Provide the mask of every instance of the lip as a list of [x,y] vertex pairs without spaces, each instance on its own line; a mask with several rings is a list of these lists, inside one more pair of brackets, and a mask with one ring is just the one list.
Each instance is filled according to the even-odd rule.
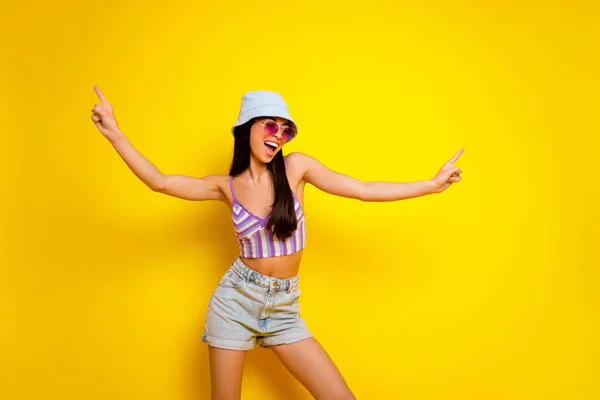
[[[277,139],[266,138],[263,142],[263,146],[265,147],[265,151],[271,156],[275,155],[278,150],[281,146],[281,145]],[[276,150],[271,150],[271,148],[264,143],[267,141],[269,141],[277,144],[277,147],[274,149]]]
[[274,150],[273,151],[270,147],[263,143],[264,148],[268,155],[269,154],[271,156],[275,155],[276,152],[279,147],[278,147]]

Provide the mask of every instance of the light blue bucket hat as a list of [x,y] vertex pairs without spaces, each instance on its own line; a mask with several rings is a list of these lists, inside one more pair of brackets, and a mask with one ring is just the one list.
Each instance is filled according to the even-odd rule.
[[292,138],[288,139],[289,143],[297,134],[298,130],[296,122],[291,117],[287,104],[283,98],[279,93],[265,90],[249,91],[243,96],[239,115],[237,122],[231,128],[233,134],[235,127],[242,125],[253,118],[260,117],[278,117],[286,119],[290,121],[296,134]]

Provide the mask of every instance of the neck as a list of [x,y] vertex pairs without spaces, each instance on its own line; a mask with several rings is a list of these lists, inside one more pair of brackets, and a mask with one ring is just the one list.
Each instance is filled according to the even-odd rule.
[[267,164],[257,159],[251,155],[249,169],[248,167],[247,171],[252,181],[257,182],[263,177],[266,172],[268,172]]

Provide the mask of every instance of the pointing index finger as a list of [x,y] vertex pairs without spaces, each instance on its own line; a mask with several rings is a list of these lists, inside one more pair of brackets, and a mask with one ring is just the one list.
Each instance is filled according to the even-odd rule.
[[464,151],[464,148],[461,148],[448,162],[448,164],[453,164],[460,156]]
[[106,98],[104,96],[100,90],[97,86],[94,86],[94,89],[99,98],[104,104],[108,104],[108,102]]

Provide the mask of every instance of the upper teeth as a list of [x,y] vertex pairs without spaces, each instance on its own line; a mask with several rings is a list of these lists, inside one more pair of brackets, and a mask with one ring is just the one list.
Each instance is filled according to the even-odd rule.
[[274,142],[269,141],[265,141],[265,143],[274,147],[275,147],[279,146]]

